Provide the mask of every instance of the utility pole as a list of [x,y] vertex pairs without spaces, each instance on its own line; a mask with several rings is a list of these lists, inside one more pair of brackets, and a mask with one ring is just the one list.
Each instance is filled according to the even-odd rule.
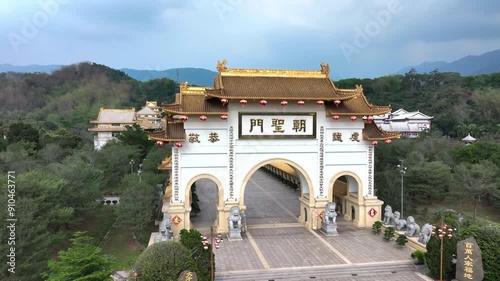
[[404,217],[403,215],[404,205],[404,175],[406,172],[407,168],[408,167],[404,166],[404,160],[400,160],[400,164],[397,166],[401,175],[401,219],[405,218]]

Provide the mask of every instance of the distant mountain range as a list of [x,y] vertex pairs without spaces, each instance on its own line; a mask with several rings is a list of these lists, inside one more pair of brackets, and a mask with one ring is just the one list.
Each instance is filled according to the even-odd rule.
[[[154,70],[138,70],[125,68],[119,70],[122,71],[132,78],[141,81],[146,81],[158,78],[167,78],[182,83],[187,81],[189,85],[208,86],[214,86],[214,77],[218,74],[216,72],[200,68],[179,68],[160,71]],[[33,73],[37,72],[46,73],[50,73],[62,67],[62,65],[37,65],[17,66],[9,64],[0,64],[0,73],[5,72]]]
[[459,73],[463,76],[467,76],[500,72],[500,49],[475,56],[470,55],[449,63],[444,61],[425,62],[419,65],[406,67],[397,72],[400,74],[406,74],[412,67],[419,73],[428,73],[436,69],[440,72],[454,72]]
[[167,78],[178,82],[183,83],[187,81],[189,85],[208,86],[214,86],[214,78],[218,73],[210,70],[199,68],[182,68],[170,69],[161,71],[151,70],[139,70],[123,68],[125,69],[119,69],[124,72],[129,76],[137,80],[142,81],[146,81],[158,78]]
[[[463,76],[467,76],[500,72],[500,49],[477,56],[467,56],[452,62],[439,61],[429,62],[425,62],[419,65],[406,67],[398,71],[397,74],[406,74],[412,67],[419,73],[428,73],[436,69],[440,72],[455,72],[459,73]],[[130,77],[139,81],[146,81],[158,78],[167,78],[182,83],[187,81],[191,85],[206,86],[210,87],[214,85],[214,78],[217,74],[217,72],[201,68],[189,68],[179,68],[157,71],[159,70],[140,70],[124,68],[120,69]],[[38,65],[18,66],[7,64],[0,64],[0,72],[18,72],[25,73],[42,72],[49,73],[63,66],[60,65]]]

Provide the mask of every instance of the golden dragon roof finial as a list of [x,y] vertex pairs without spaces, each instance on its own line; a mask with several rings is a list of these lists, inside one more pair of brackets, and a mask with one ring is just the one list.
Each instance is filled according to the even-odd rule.
[[323,62],[320,64],[321,68],[321,73],[328,75],[329,75],[330,71],[330,67],[329,64],[324,64]]
[[227,70],[227,66],[226,68],[227,62],[225,58],[222,62],[218,61],[217,64],[217,69],[219,72],[223,72],[223,71]]

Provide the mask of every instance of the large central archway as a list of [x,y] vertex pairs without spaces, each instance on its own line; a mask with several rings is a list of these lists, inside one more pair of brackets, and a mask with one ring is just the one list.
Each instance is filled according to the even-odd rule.
[[246,225],[269,224],[279,225],[280,224],[301,223],[305,225],[310,222],[310,212],[308,212],[311,204],[310,199],[315,197],[312,193],[311,184],[311,180],[303,168],[295,162],[281,158],[273,158],[258,163],[252,167],[243,180],[241,187],[240,200],[239,205],[244,215]]

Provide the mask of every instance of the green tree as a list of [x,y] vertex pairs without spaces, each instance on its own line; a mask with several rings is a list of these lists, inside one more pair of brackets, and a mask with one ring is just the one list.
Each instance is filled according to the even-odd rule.
[[20,197],[31,198],[38,206],[38,213],[37,217],[44,220],[47,220],[49,230],[55,233],[55,232],[59,231],[62,226],[66,226],[71,223],[74,217],[74,208],[65,202],[65,189],[68,183],[69,182],[59,177],[46,168],[40,168],[19,175],[17,178],[17,193]]
[[432,276],[436,278],[440,276],[440,259],[441,251],[440,253],[441,242],[443,243],[443,278],[446,278],[446,280],[451,280],[455,275],[456,270],[452,260],[452,256],[456,251],[457,238],[453,236],[450,240],[446,235],[440,240],[437,234],[431,237],[426,245],[425,261],[428,266]]
[[208,245],[209,249],[204,250],[201,237],[202,235],[198,230],[194,229],[187,230],[183,228],[180,232],[181,237],[180,241],[186,248],[190,250],[191,254],[195,261],[197,265],[198,270],[197,272],[198,280],[202,281],[206,281],[210,280],[211,265],[210,264],[210,253],[212,250],[212,245],[210,244]]
[[145,157],[147,153],[153,145],[155,143],[149,140],[148,139],[147,134],[138,124],[134,124],[131,126],[127,125],[125,131],[116,136],[116,137],[121,143],[133,146],[137,146],[141,153],[141,157]]
[[[12,244],[12,240],[7,240],[10,236],[9,229],[3,227],[0,231],[0,251],[6,255],[10,255],[10,247],[15,247],[15,272],[13,275],[6,270],[11,266],[5,262],[0,263],[0,280],[7,281],[23,281],[40,280],[40,274],[47,268],[47,258],[50,253],[50,249],[53,244],[54,236],[49,233],[48,229],[48,220],[41,211],[38,203],[32,198],[22,197],[15,196],[16,201],[15,218],[20,222],[15,225],[16,240],[14,240],[15,244]],[[7,188],[0,190],[0,200],[7,203]],[[0,219],[5,222],[8,219],[6,210],[0,213]],[[9,245],[8,241],[11,241]],[[4,255],[4,261],[6,260]]]
[[498,181],[497,176],[499,171],[498,167],[488,160],[484,160],[476,164],[461,164],[455,167],[455,178],[458,183],[458,186],[456,191],[464,196],[469,196],[473,202],[473,219],[475,219],[477,214],[477,204],[480,200],[481,197],[488,195],[500,198],[500,193],[498,187]]
[[50,260],[48,263],[49,271],[44,276],[49,281],[65,281],[69,280],[82,281],[100,281],[109,280],[109,276],[113,272],[112,267],[112,263],[106,256],[101,253],[101,249],[93,244],[91,238],[85,235],[85,232],[76,232],[71,240],[71,247],[66,250],[60,251],[58,256],[58,260]]
[[82,151],[66,157],[61,163],[52,163],[47,167],[56,175],[67,182],[64,188],[64,200],[65,206],[70,206],[74,208],[76,212],[80,213],[88,210],[96,206],[101,198],[101,190],[103,189],[104,179],[103,171],[97,169],[91,166],[89,159],[85,159],[85,152]]
[[157,207],[155,204],[155,198],[157,194],[156,186],[150,184],[145,181],[139,181],[139,177],[134,174],[131,175],[126,175],[123,179],[121,184],[124,189],[120,196],[120,203],[117,208],[121,223],[129,226],[131,230],[137,232],[136,235],[141,241],[144,237],[146,228],[152,221],[154,211]]
[[[140,152],[136,146],[125,145],[115,142],[109,142],[100,150],[92,153],[93,156],[90,163],[96,168],[103,171],[104,181],[103,185],[104,189],[103,192],[113,192],[119,189],[121,179],[123,175],[131,173],[130,160],[134,159],[135,163],[140,163],[139,160]],[[137,171],[137,166],[132,170]]]
[[154,281],[176,281],[182,271],[186,270],[197,271],[196,263],[191,256],[191,252],[179,242],[167,241],[169,242],[159,242],[152,245],[145,250],[137,259],[134,267],[136,271],[143,280]]
[[38,146],[40,136],[39,131],[29,124],[21,122],[17,122],[9,125],[7,132],[7,139],[9,143],[15,143],[20,141],[24,141],[34,143]]
[[430,162],[425,162],[421,165],[415,166],[409,166],[406,176],[409,192],[412,193],[412,198],[415,198],[416,194],[420,194],[426,196],[428,203],[431,203],[431,198],[438,194],[442,194],[448,191],[452,182],[453,178],[450,167],[445,164],[441,161],[434,161]]
[[489,160],[493,162],[496,166],[500,167],[500,143],[479,141],[469,145],[465,145],[457,148],[452,151],[451,154],[457,163],[465,162],[466,163],[476,164],[484,160]]

